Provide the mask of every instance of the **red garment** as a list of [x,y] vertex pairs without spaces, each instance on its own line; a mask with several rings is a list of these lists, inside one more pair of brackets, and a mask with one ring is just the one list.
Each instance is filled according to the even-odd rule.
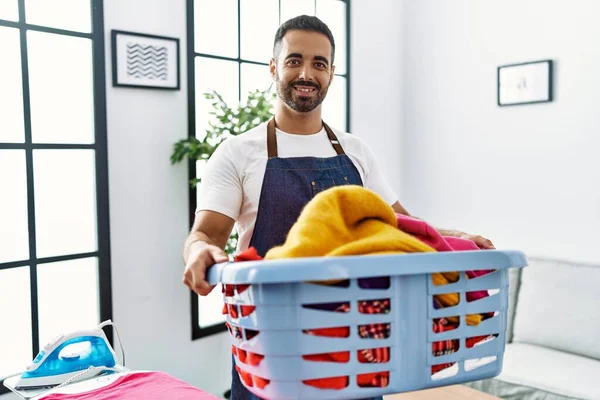
[[218,400],[219,398],[190,385],[168,374],[160,372],[136,372],[120,377],[112,383],[106,386],[82,393],[76,394],[61,394],[57,393],[44,396],[42,400],[129,400],[133,399],[156,400]]

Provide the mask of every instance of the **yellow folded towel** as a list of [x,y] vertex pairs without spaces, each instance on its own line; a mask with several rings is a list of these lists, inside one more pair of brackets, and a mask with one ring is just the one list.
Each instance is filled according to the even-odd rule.
[[378,195],[369,189],[353,185],[346,185],[332,188],[318,194],[303,209],[297,221],[291,229],[283,245],[272,249],[266,254],[265,259],[274,259],[300,257],[339,256],[396,253],[429,252],[436,250],[397,228],[396,216],[393,209]]

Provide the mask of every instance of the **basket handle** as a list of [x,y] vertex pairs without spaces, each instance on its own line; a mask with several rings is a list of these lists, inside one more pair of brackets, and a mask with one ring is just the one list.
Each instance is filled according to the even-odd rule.
[[219,263],[214,265],[207,268],[206,275],[206,280],[211,286],[215,286],[221,282],[222,273],[227,265],[231,264],[231,262],[225,262],[223,263]]

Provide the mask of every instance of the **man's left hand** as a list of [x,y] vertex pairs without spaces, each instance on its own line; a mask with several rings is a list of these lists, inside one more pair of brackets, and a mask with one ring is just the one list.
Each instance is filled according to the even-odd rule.
[[495,247],[490,240],[479,235],[473,235],[469,234],[459,231],[453,230],[448,231],[440,231],[441,234],[445,236],[452,236],[470,240],[474,242],[479,248],[484,249],[495,249]]

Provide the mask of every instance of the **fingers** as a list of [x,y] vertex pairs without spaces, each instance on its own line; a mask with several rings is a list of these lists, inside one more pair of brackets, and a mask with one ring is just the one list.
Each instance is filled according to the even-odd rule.
[[197,255],[190,258],[190,262],[186,266],[182,282],[193,291],[202,296],[208,295],[214,287],[209,284],[206,280],[206,271],[208,267],[218,263],[225,262],[229,260],[227,255],[222,250],[215,246],[211,246],[203,249]]
[[229,257],[224,253],[224,251],[217,247],[211,247],[210,250],[211,255],[214,262],[215,263],[221,263],[229,261]]
[[478,247],[479,247],[483,249],[495,249],[495,247],[491,241],[481,236],[475,236],[474,240]]

